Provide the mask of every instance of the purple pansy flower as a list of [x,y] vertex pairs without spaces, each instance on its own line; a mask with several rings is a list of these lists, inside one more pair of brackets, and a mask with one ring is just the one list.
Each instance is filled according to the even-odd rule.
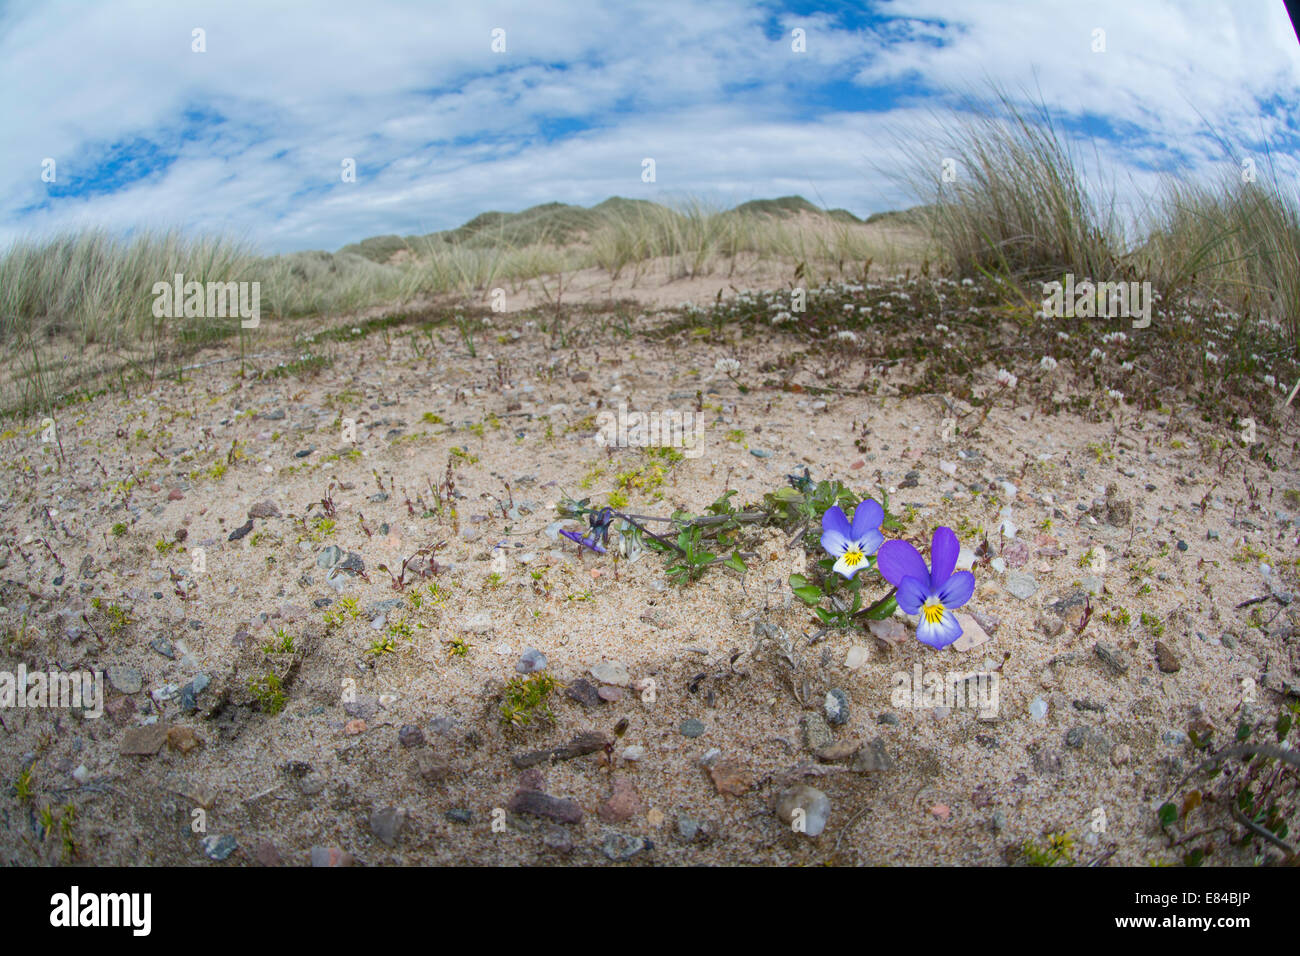
[[608,543],[610,525],[614,516],[612,509],[606,507],[597,512],[590,512],[589,517],[590,530],[586,537],[575,531],[565,529],[558,532],[563,536],[600,554],[607,554],[606,548],[602,545]]
[[931,549],[931,567],[927,569],[925,561],[911,544],[900,540],[891,540],[880,547],[876,563],[881,575],[897,588],[896,603],[907,614],[919,614],[917,633],[919,641],[937,649],[942,649],[955,641],[963,632],[952,610],[966,604],[974,593],[974,575],[968,571],[953,572],[961,549],[953,529],[939,526],[934,532]]
[[606,554],[606,550],[599,542],[594,534],[588,537],[584,537],[578,532],[566,529],[560,529],[559,534],[580,545],[588,548],[600,554]]
[[880,528],[884,518],[883,507],[872,499],[865,499],[855,506],[852,523],[838,505],[828,508],[822,517],[823,531],[821,543],[824,550],[837,559],[832,570],[851,580],[856,572],[867,565],[867,557],[876,553],[884,541]]

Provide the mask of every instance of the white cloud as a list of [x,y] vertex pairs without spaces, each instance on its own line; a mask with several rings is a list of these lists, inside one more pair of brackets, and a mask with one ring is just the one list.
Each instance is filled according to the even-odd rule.
[[[1133,179],[1133,197],[1150,188],[1156,176],[1138,167],[1183,150],[1198,173],[1222,158],[1206,122],[1235,141],[1287,143],[1292,164],[1300,125],[1300,57],[1281,3],[1263,7],[1111,2],[1082,7],[993,0],[952,10],[937,0],[897,0],[881,7],[894,20],[881,29],[845,29],[836,15],[776,13],[734,0],[707,4],[669,0],[619,5],[555,2],[527,11],[487,4],[222,2],[160,7],[140,2],[91,7],[57,0],[6,12],[0,20],[0,174],[0,240],[89,224],[177,226],[242,235],[269,251],[336,247],[372,234],[424,232],[453,226],[486,209],[517,209],[546,200],[591,204],[614,194],[652,198],[691,193],[729,203],[796,192],[862,213],[903,201],[876,169],[892,162],[886,132],[920,128],[943,99],[921,93],[980,88],[985,78],[1038,95],[1065,118],[1098,117],[1136,138],[1105,142],[1104,158]],[[41,158],[56,157],[62,186],[101,161],[109,146],[139,137],[176,152],[176,161],[156,176],[105,194],[52,200],[48,207],[21,214],[48,196],[39,176]],[[848,83],[922,85],[899,106],[871,114],[833,110],[823,91]],[[542,133],[545,121],[579,120],[593,127],[552,143]],[[808,53],[791,53],[789,36],[795,25],[808,31]],[[340,160],[355,157],[360,181],[339,183]],[[224,124],[186,124],[189,109],[222,115]],[[508,52],[501,57],[489,49],[492,28],[505,28]],[[658,183],[639,182],[645,155],[657,160]],[[207,53],[190,52],[193,27],[206,29]],[[1089,49],[1096,26],[1106,30],[1106,53]],[[1274,103],[1276,115],[1261,116],[1259,102]]]

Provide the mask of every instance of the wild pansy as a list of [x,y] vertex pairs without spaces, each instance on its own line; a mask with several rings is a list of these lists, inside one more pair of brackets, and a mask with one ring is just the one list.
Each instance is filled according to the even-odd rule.
[[852,523],[838,505],[832,506],[825,511],[822,518],[823,530],[821,545],[826,552],[837,559],[832,570],[851,580],[857,571],[869,565],[868,558],[879,550],[884,541],[880,528],[884,519],[883,506],[871,499],[865,499],[855,506]]
[[576,531],[565,529],[560,530],[559,534],[580,545],[601,554],[607,554],[606,548],[602,546],[608,543],[609,530],[614,516],[612,509],[606,507],[596,511],[589,512],[590,531],[585,537]]
[[953,572],[961,549],[958,538],[951,528],[939,527],[934,532],[931,547],[931,564],[929,569],[919,553],[909,542],[893,539],[880,546],[876,564],[882,576],[897,589],[896,602],[905,613],[920,615],[916,634],[920,641],[936,649],[941,649],[956,641],[963,631],[952,610],[966,604],[973,595],[974,577],[970,571]]

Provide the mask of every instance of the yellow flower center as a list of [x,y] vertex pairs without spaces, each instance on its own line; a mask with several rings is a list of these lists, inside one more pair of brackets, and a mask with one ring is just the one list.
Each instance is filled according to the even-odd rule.
[[862,551],[856,548],[852,548],[844,552],[843,559],[847,567],[854,568],[858,566],[865,559]]
[[944,606],[936,599],[932,598],[923,605],[921,609],[922,615],[927,623],[932,624],[936,624],[940,622],[945,611]]

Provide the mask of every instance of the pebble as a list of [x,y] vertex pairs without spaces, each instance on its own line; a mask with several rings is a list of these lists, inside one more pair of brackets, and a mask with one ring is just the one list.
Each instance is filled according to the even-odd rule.
[[779,796],[776,808],[777,816],[786,823],[795,827],[795,832],[800,832],[811,839],[819,836],[825,828],[831,810],[829,798],[821,791],[805,784],[800,784],[786,790]]
[[577,824],[583,817],[583,810],[575,801],[565,798],[555,797],[534,789],[520,789],[512,798],[508,807],[514,813],[538,816],[559,823]]
[[630,677],[627,666],[621,662],[615,661],[603,661],[591,668],[590,674],[602,683],[620,687],[627,687],[630,683]]
[[645,756],[647,751],[645,747],[641,745],[631,745],[624,749],[621,754],[622,759],[632,762],[636,762],[642,760]]
[[1158,666],[1162,673],[1177,673],[1180,669],[1180,664],[1178,658],[1170,647],[1162,641],[1156,641],[1154,649]]
[[227,835],[220,836],[210,835],[201,839],[200,844],[205,854],[211,859],[218,861],[224,861],[232,854],[237,847],[237,842],[234,837]]
[[804,716],[802,721],[803,727],[803,745],[809,751],[815,753],[828,747],[834,743],[834,737],[826,720],[819,714],[811,713]]
[[143,678],[141,672],[135,668],[114,665],[110,665],[107,669],[107,675],[110,685],[119,692],[125,694],[135,694],[141,692],[143,685]]
[[599,807],[598,814],[602,820],[612,823],[626,822],[641,811],[640,796],[632,783],[624,777],[615,777],[612,795]]
[[344,867],[351,866],[354,861],[352,854],[348,853],[337,847],[328,847],[314,846],[311,850],[311,867]]
[[833,726],[842,726],[850,720],[850,701],[846,692],[838,688],[833,688],[827,693],[824,703],[825,716],[828,723]]
[[1094,647],[1095,654],[1100,658],[1116,673],[1123,674],[1127,672],[1129,665],[1127,658],[1121,651],[1104,642],[1097,642]]
[[398,844],[407,821],[406,810],[392,807],[388,807],[371,813],[369,823],[372,834],[383,843],[390,848],[394,847]]
[[516,672],[522,674],[530,674],[539,672],[547,668],[548,660],[542,652],[532,647],[526,647],[516,664]]
[[419,727],[409,724],[405,724],[399,730],[399,742],[403,747],[408,748],[423,746],[425,743],[425,737],[423,732]]
[[1035,577],[1026,573],[1013,572],[1006,578],[1006,589],[1015,597],[1022,600],[1027,600],[1038,591],[1039,585]]
[[870,655],[870,651],[868,647],[861,645],[855,645],[850,647],[847,654],[845,666],[850,670],[855,671],[861,668],[868,660]]
[[1110,756],[1111,763],[1117,767],[1128,764],[1131,758],[1131,750],[1129,746],[1125,744],[1118,744],[1112,750]]
[[1042,721],[1046,718],[1048,707],[1047,703],[1043,698],[1039,697],[1034,699],[1029,708],[1031,717],[1035,720]]
[[884,741],[880,738],[876,738],[860,748],[850,766],[851,770],[858,773],[869,773],[889,771],[893,768],[894,762],[885,747]]
[[702,721],[695,718],[688,718],[681,723],[680,728],[680,733],[684,736],[690,738],[697,738],[701,736],[705,733],[705,726]]
[[626,862],[649,847],[647,841],[639,836],[627,835],[612,831],[606,833],[601,845],[602,853],[613,862]]
[[582,704],[589,707],[597,706],[601,701],[597,688],[584,678],[579,678],[567,686],[565,690],[565,696]]
[[751,785],[747,772],[737,763],[727,760],[721,760],[710,765],[708,770],[717,792],[722,795],[741,796],[749,790]]

